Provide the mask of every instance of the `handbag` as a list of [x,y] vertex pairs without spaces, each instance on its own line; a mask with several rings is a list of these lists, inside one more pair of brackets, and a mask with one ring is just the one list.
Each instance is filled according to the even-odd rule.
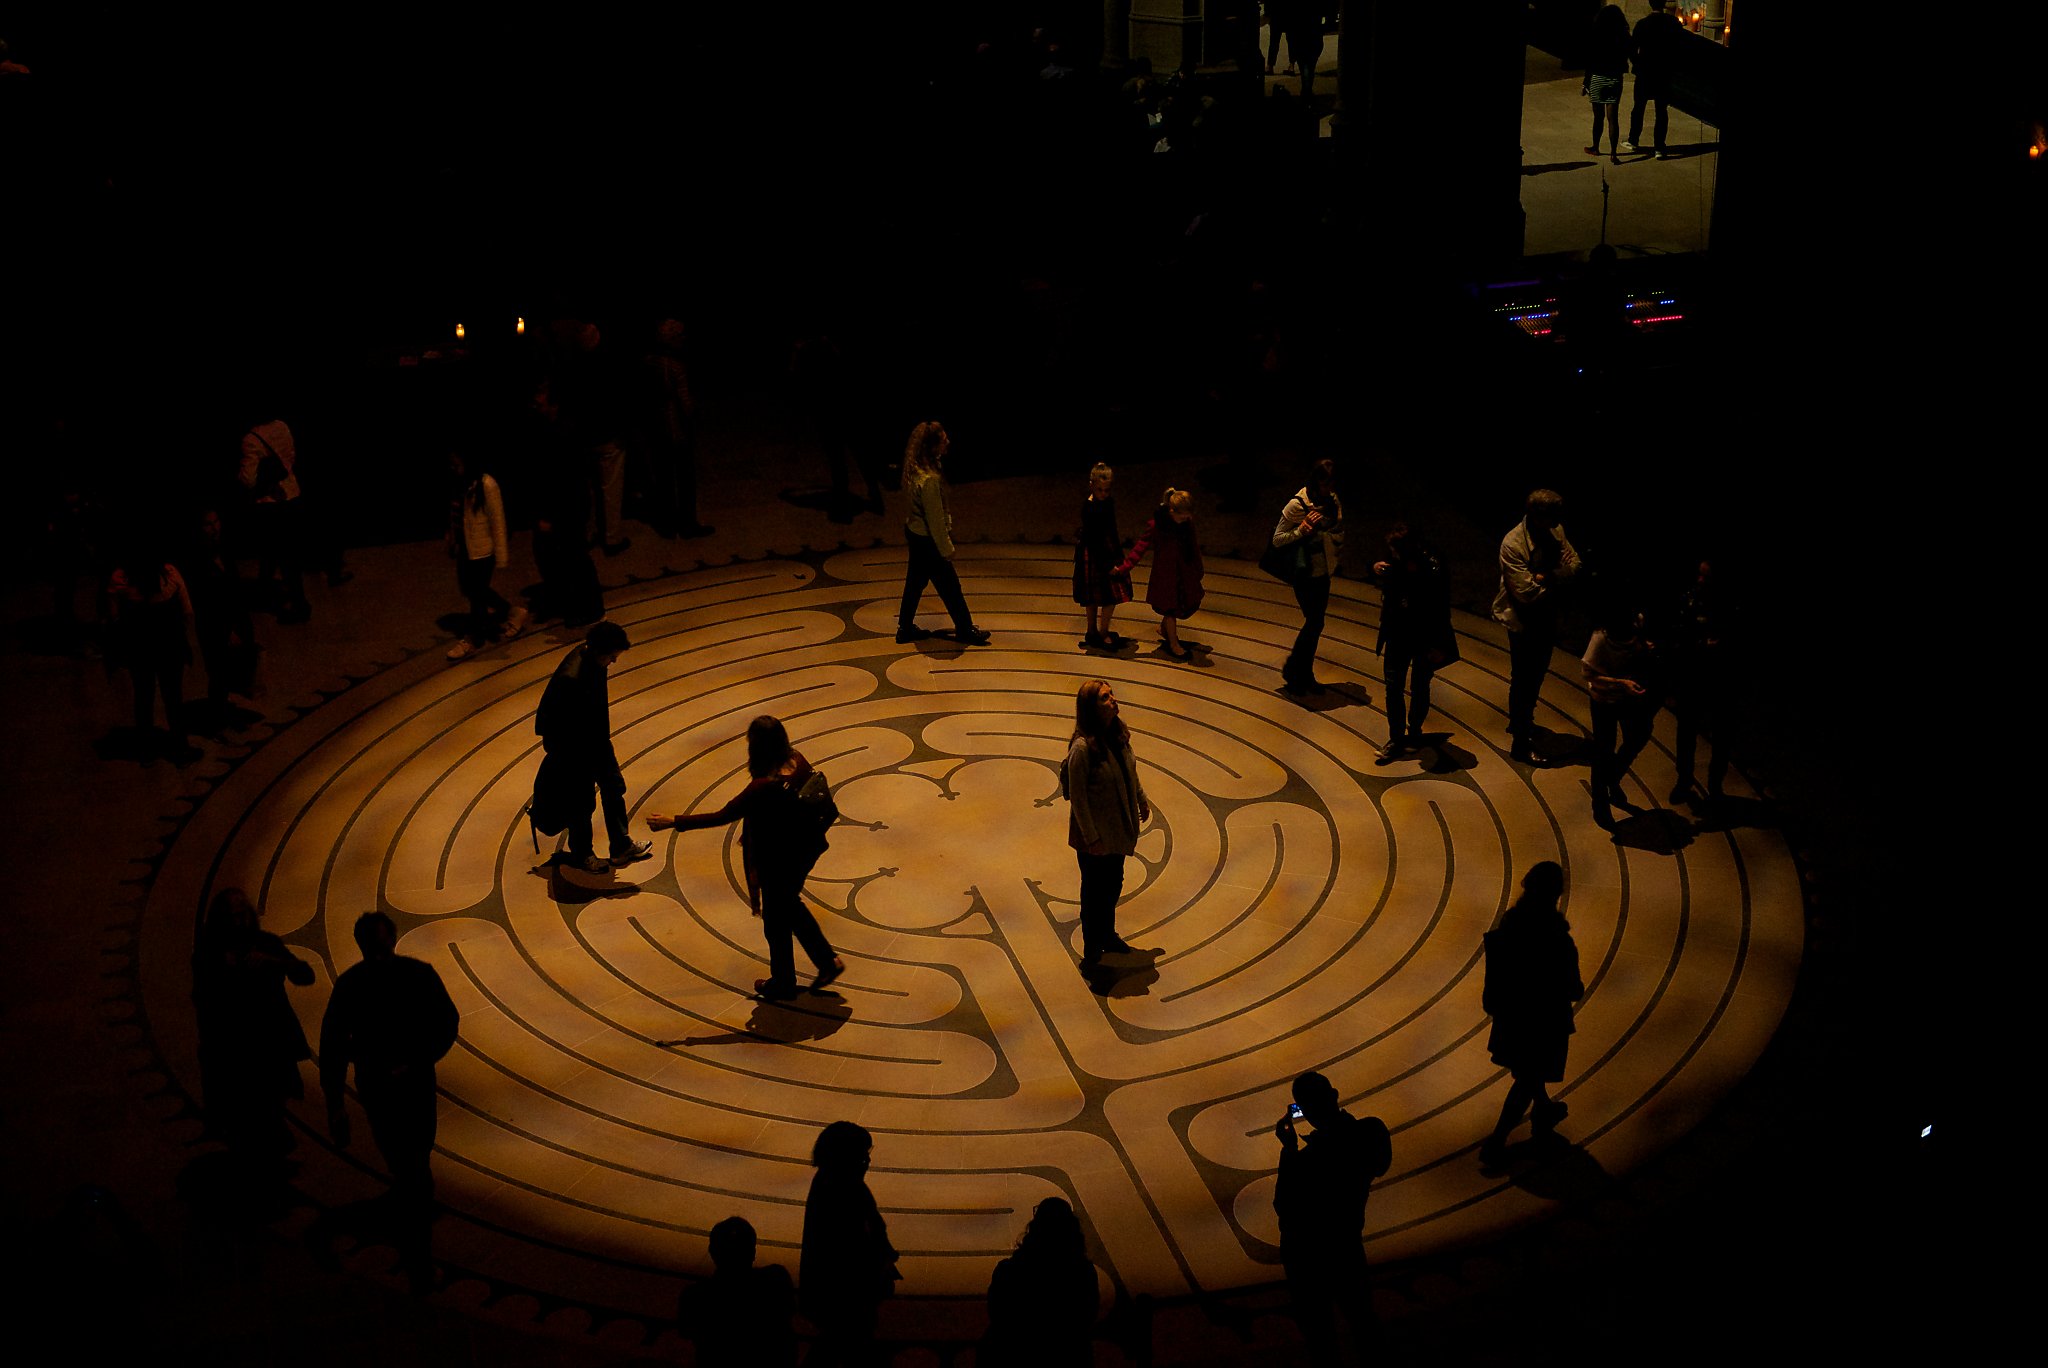
[[1291,585],[1298,583],[1306,573],[1306,563],[1303,545],[1299,541],[1283,546],[1268,545],[1258,559],[1259,568],[1284,583]]

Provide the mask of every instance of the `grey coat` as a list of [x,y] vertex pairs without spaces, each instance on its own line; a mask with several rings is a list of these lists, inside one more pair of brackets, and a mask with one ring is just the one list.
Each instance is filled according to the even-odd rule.
[[1078,850],[1094,844],[1102,854],[1133,855],[1140,828],[1139,808],[1142,802],[1149,809],[1129,746],[1094,742],[1085,737],[1075,738],[1061,773],[1061,793],[1070,803],[1069,844]]

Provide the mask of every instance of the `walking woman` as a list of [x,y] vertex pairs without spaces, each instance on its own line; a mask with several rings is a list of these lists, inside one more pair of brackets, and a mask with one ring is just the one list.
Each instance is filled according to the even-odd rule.
[[926,585],[935,587],[954,624],[952,638],[964,645],[986,645],[990,634],[975,627],[951,559],[955,549],[941,470],[951,442],[941,423],[932,420],[915,426],[907,443],[901,478],[909,502],[905,525],[909,551],[909,564],[901,603],[896,641],[905,644],[930,638],[934,633],[915,625],[915,615]]
[[747,732],[749,784],[718,810],[695,815],[649,816],[649,830],[697,831],[741,821],[743,863],[751,909],[763,920],[769,955],[769,977],[754,981],[755,994],[769,1001],[787,1000],[798,994],[792,938],[801,944],[817,970],[809,989],[816,993],[836,981],[845,969],[802,897],[803,883],[827,844],[813,819],[804,812],[798,796],[814,770],[802,754],[793,748],[781,720],[765,714],[752,719]]
[[1492,1165],[1504,1155],[1508,1135],[1533,1105],[1532,1129],[1536,1138],[1548,1138],[1567,1113],[1566,1104],[1549,1097],[1546,1085],[1563,1079],[1570,1035],[1574,1033],[1573,1006],[1584,994],[1576,947],[1558,903],[1564,891],[1564,871],[1556,862],[1544,861],[1532,867],[1522,881],[1521,894],[1484,939],[1485,969],[1482,1006],[1494,1020],[1488,1044],[1493,1061],[1507,1069],[1513,1081],[1494,1130],[1480,1148],[1481,1161]]
[[1334,463],[1325,457],[1311,465],[1307,483],[1285,505],[1270,542],[1274,548],[1296,547],[1294,591],[1305,621],[1281,672],[1287,692],[1298,695],[1318,695],[1325,691],[1314,675],[1314,666],[1330,595],[1330,579],[1337,567],[1343,536],[1343,510],[1335,490]]
[[508,564],[510,544],[501,492],[496,479],[474,459],[457,450],[447,457],[452,485],[447,544],[456,561],[458,586],[472,608],[467,631],[445,654],[450,661],[462,659],[489,645],[514,639],[524,627],[529,612],[523,607],[514,608],[491,587],[492,574]]
[[885,1223],[864,1178],[871,1162],[872,1134],[856,1123],[840,1119],[826,1126],[815,1141],[812,1158],[816,1171],[806,1199],[799,1270],[799,1305],[818,1330],[817,1342],[805,1361],[807,1368],[821,1368],[825,1365],[868,1365],[878,1362],[875,1344],[877,1310],[900,1277]]
[[1134,853],[1137,838],[1151,811],[1132,757],[1128,730],[1110,684],[1100,679],[1084,682],[1077,691],[1075,727],[1061,778],[1061,793],[1070,803],[1069,844],[1076,850],[1080,876],[1080,919],[1083,937],[1082,971],[1092,969],[1103,954],[1132,949],[1117,933],[1115,919],[1124,881],[1124,858]]

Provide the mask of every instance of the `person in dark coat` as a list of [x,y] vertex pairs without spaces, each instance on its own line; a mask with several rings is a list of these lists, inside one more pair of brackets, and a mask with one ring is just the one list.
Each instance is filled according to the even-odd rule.
[[428,1244],[433,1198],[431,1155],[437,1130],[438,1097],[434,1065],[454,1046],[460,1017],[435,968],[423,961],[398,954],[396,925],[382,912],[369,912],[357,919],[353,935],[364,958],[337,978],[321,1025],[319,1059],[330,1134],[338,1147],[348,1148],[353,1134],[344,1094],[349,1068],[354,1067],[358,1095],[392,1179],[391,1201],[401,1261],[415,1291],[431,1286]]
[[[1273,1200],[1280,1227],[1282,1258],[1294,1314],[1316,1362],[1335,1361],[1338,1343],[1336,1315],[1342,1309],[1357,1341],[1367,1338],[1372,1315],[1363,1238],[1365,1211],[1372,1182],[1391,1168],[1391,1133],[1378,1117],[1357,1118],[1340,1108],[1337,1090],[1323,1074],[1312,1072],[1300,1075],[1291,1086],[1295,1106],[1276,1123],[1275,1132],[1283,1147]],[[1306,1121],[1312,1129],[1305,1143],[1296,1138],[1297,1121]]]
[[1397,522],[1386,538],[1387,556],[1372,567],[1382,589],[1382,611],[1376,652],[1383,657],[1389,735],[1376,763],[1387,764],[1420,745],[1423,725],[1430,708],[1430,689],[1435,671],[1461,658],[1451,618],[1449,575],[1435,551],[1404,522]]
[[872,1153],[872,1134],[854,1122],[841,1120],[825,1126],[814,1145],[813,1162],[817,1170],[806,1199],[799,1277],[799,1304],[819,1333],[805,1368],[845,1365],[863,1368],[880,1362],[875,1343],[878,1307],[890,1296],[900,1276],[884,1220],[865,1180]]
[[1084,1368],[1093,1362],[1092,1337],[1098,1302],[1098,1274],[1087,1256],[1081,1226],[1070,1204],[1058,1196],[1041,1200],[1015,1253],[997,1264],[988,1293],[989,1327],[975,1359],[980,1368]]
[[1493,1061],[1508,1070],[1513,1081],[1494,1130],[1481,1147],[1482,1162],[1495,1163],[1505,1154],[1507,1136],[1533,1106],[1532,1126],[1536,1138],[1548,1138],[1568,1112],[1566,1104],[1549,1096],[1546,1084],[1563,1081],[1575,1005],[1585,994],[1570,928],[1558,905],[1564,890],[1564,874],[1557,862],[1545,861],[1534,866],[1522,880],[1521,894],[1484,938],[1485,970],[1482,1006],[1494,1020],[1488,1044]]
[[311,1048],[285,991],[286,982],[307,987],[316,979],[312,967],[291,952],[277,935],[260,930],[257,910],[241,888],[226,888],[212,899],[192,959],[192,993],[198,1029],[202,1087],[210,1128],[226,1142],[230,1155],[251,1170],[277,1170],[293,1143],[286,1122],[287,1100],[304,1096],[298,1063],[311,1057]]
[[694,1343],[696,1368],[795,1368],[796,1340],[792,1324],[796,1298],[789,1272],[780,1265],[755,1266],[757,1239],[753,1225],[736,1215],[716,1223],[709,1233],[709,1250],[715,1270],[712,1276],[686,1289],[678,1298],[678,1331]]
[[828,843],[821,834],[802,830],[806,820],[797,809],[797,795],[815,771],[806,758],[792,746],[782,722],[766,713],[753,719],[747,732],[749,784],[718,810],[694,815],[649,815],[650,830],[701,830],[742,821],[741,846],[751,908],[763,920],[769,953],[770,974],[754,983],[756,995],[769,1000],[785,1000],[798,994],[792,939],[801,943],[817,969],[810,991],[819,992],[844,974],[845,963],[837,956],[802,896],[803,883]]
[[608,672],[631,643],[622,627],[608,620],[593,625],[583,642],[567,651],[550,679],[537,710],[535,725],[556,778],[586,794],[594,785],[602,802],[609,843],[609,860],[594,854],[594,835],[588,811],[575,804],[569,808],[566,863],[594,874],[650,857],[652,843],[631,838],[624,798],[626,786],[610,736]]
[[1178,622],[1196,612],[1203,598],[1203,560],[1193,521],[1193,496],[1187,491],[1168,487],[1148,525],[1122,562],[1121,569],[1126,576],[1150,550],[1155,559],[1145,601],[1161,616],[1161,635],[1168,655],[1178,661],[1190,660],[1190,652],[1179,643]]
[[1125,643],[1110,627],[1115,608],[1131,599],[1130,580],[1118,527],[1112,487],[1113,471],[1106,463],[1096,463],[1092,468],[1075,549],[1072,593],[1075,602],[1086,607],[1087,625],[1082,647],[1115,650]]

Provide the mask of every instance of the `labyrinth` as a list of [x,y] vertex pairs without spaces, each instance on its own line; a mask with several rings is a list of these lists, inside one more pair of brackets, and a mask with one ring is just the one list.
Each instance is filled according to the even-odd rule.
[[[736,1213],[760,1231],[763,1260],[796,1264],[812,1142],[823,1123],[849,1117],[875,1133],[872,1185],[902,1257],[904,1298],[978,1297],[1040,1198],[1063,1194],[1082,1215],[1105,1290],[1173,1297],[1269,1284],[1279,1278],[1272,1129],[1296,1073],[1323,1070],[1352,1112],[1386,1120],[1396,1156],[1368,1207],[1368,1249],[1384,1260],[1471,1244],[1546,1213],[1553,1202],[1476,1158],[1507,1085],[1485,1049],[1480,940],[1530,864],[1560,860],[1585,983],[1566,1080],[1563,1134],[1610,1175],[1636,1167],[1696,1124],[1757,1059],[1788,1003],[1804,936],[1799,873],[1781,835],[1662,808],[1673,782],[1668,715],[1627,784],[1640,813],[1613,839],[1590,820],[1584,765],[1527,770],[1505,756],[1506,655],[1497,627],[1460,615],[1462,660],[1439,676],[1424,750],[1383,767],[1375,591],[1338,581],[1319,667],[1330,693],[1297,701],[1276,687],[1299,617],[1289,590],[1241,561],[1212,560],[1185,665],[1155,649],[1142,601],[1119,616],[1136,649],[1084,653],[1065,546],[963,546],[958,567],[990,647],[893,640],[902,547],[772,557],[647,581],[611,597],[634,645],[612,673],[612,722],[635,819],[722,804],[743,782],[746,721],[773,712],[835,787],[842,818],[806,893],[850,971],[831,992],[771,1005],[748,997],[766,963],[730,830],[655,836],[655,857],[606,880],[551,872],[524,816],[539,753],[531,715],[568,638],[538,634],[452,666],[426,651],[339,691],[242,760],[184,822],[149,889],[140,969],[150,1017],[187,1012],[193,918],[215,889],[239,884],[319,976],[292,998],[314,1040],[332,977],[353,962],[352,921],[374,907],[398,920],[404,952],[434,964],[462,1011],[460,1043],[441,1065],[438,1250],[453,1263],[549,1295],[645,1317],[672,1307],[676,1276],[707,1272],[706,1231]],[[1129,869],[1118,929],[1143,952],[1095,981],[1078,973],[1078,879],[1057,787],[1078,683],[1113,681],[1155,813]],[[328,1148],[314,1067],[306,1066],[302,1187],[332,1203],[379,1190],[366,1128],[350,1152]],[[1588,701],[1561,655],[1538,721],[1564,738],[1584,733]],[[198,1096],[197,1061],[165,1039],[168,1066]]]

